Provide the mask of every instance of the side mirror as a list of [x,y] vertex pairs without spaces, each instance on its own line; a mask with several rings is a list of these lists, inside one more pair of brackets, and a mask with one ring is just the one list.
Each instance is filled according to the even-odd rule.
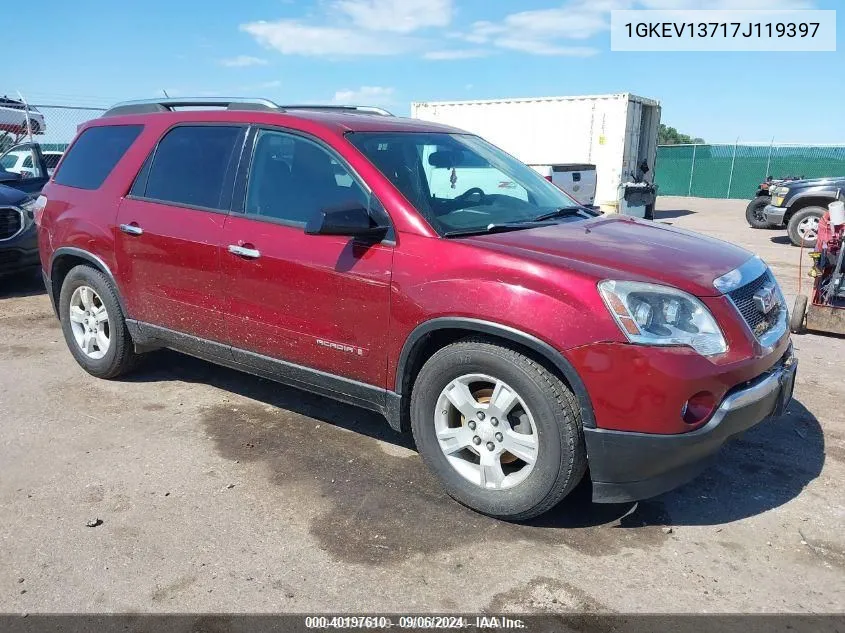
[[388,227],[376,224],[372,219],[367,209],[357,203],[341,207],[319,210],[306,224],[304,233],[312,235],[336,235],[349,236],[370,241],[381,241],[387,233]]

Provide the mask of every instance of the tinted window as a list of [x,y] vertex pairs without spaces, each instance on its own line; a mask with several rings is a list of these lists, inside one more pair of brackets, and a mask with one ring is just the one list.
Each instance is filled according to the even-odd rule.
[[221,207],[221,198],[224,178],[235,148],[235,141],[241,131],[240,127],[217,126],[181,126],[171,130],[159,143],[152,160],[144,196],[148,198],[168,202],[216,209]]
[[50,169],[55,168],[59,162],[61,158],[61,154],[48,154],[44,155],[44,159],[46,166]]
[[368,195],[343,165],[321,146],[300,137],[268,130],[261,130],[257,138],[248,182],[245,209],[246,213],[264,216],[291,222],[304,223],[321,209],[357,204],[366,208],[368,201]]
[[55,177],[55,182],[72,187],[92,190],[99,188],[140,133],[143,125],[122,125],[120,126],[103,126],[88,128],[80,135],[70,149],[67,156]]

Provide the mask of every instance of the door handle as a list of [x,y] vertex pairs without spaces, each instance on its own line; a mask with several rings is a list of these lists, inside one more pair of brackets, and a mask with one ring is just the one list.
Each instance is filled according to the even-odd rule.
[[244,258],[251,259],[258,259],[260,256],[260,252],[256,249],[246,247],[237,245],[228,245],[228,251],[233,254]]
[[135,236],[140,236],[144,232],[142,228],[134,224],[121,224],[119,227],[121,231],[127,234]]

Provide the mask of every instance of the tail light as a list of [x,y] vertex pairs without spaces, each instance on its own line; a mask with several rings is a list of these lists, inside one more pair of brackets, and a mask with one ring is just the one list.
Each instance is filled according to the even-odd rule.
[[548,181],[551,182],[553,181],[553,179],[551,175],[547,175],[543,177]]

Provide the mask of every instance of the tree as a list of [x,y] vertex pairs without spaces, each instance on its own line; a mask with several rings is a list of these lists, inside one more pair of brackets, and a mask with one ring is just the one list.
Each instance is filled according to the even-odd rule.
[[661,123],[658,130],[658,145],[664,145],[687,144],[696,143],[701,144],[705,142],[703,138],[697,137],[693,138],[688,135],[679,133],[674,127],[669,127]]

